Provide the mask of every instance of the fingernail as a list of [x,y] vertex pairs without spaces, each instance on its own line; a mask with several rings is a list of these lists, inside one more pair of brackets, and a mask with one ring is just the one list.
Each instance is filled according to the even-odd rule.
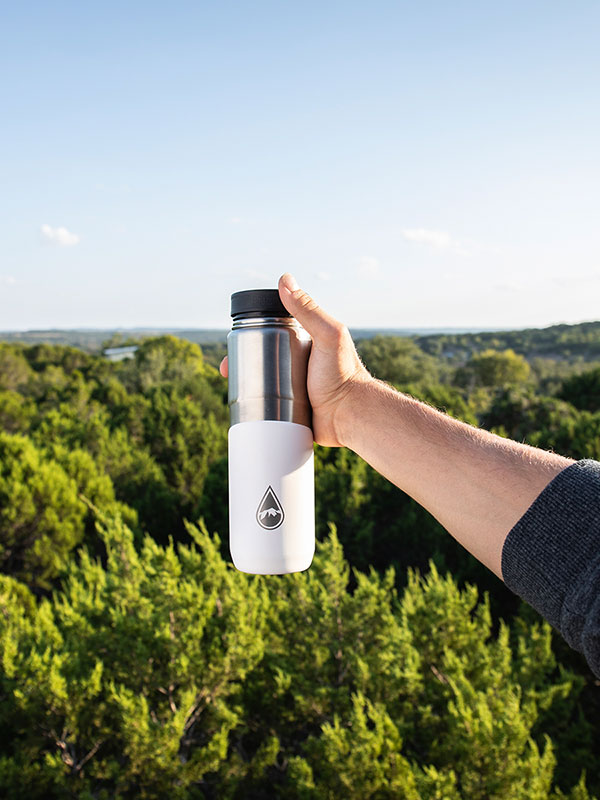
[[292,274],[287,272],[282,275],[281,279],[283,284],[286,289],[291,292],[295,291],[299,288],[298,284],[296,280]]

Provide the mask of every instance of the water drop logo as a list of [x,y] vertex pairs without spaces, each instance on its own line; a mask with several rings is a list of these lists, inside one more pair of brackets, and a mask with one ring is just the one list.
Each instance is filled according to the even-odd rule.
[[269,486],[262,498],[257,510],[256,515],[257,522],[263,529],[271,531],[279,527],[282,523],[284,519],[284,512],[280,503],[271,486]]

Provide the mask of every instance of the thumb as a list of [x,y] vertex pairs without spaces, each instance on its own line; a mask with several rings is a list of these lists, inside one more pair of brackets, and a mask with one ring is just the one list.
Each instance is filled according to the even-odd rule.
[[278,287],[281,300],[288,312],[293,315],[311,336],[316,346],[326,347],[338,344],[343,325],[327,313],[304,291],[300,289],[294,277],[289,273],[285,273],[280,277]]

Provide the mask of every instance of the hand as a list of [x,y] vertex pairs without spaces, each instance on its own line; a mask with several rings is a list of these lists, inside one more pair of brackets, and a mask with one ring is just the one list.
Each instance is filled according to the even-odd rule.
[[[351,396],[356,386],[373,380],[360,360],[347,327],[323,311],[312,298],[299,288],[293,276],[287,273],[280,278],[278,288],[282,303],[311,336],[313,341],[308,368],[308,392],[313,412],[313,430],[315,441],[319,444],[327,446],[341,446],[345,444],[342,424],[343,410],[352,402]],[[227,358],[220,365],[221,374],[227,378]]]

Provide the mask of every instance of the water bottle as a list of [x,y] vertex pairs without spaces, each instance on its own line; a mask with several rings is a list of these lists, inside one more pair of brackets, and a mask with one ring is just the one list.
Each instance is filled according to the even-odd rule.
[[313,436],[311,426],[311,410],[307,392],[307,367],[311,344],[310,336],[286,310],[275,288],[235,292],[231,298],[232,329],[228,336],[230,430],[228,436],[230,549],[234,565],[240,571],[256,574],[282,574],[306,570],[311,564],[315,547]]

